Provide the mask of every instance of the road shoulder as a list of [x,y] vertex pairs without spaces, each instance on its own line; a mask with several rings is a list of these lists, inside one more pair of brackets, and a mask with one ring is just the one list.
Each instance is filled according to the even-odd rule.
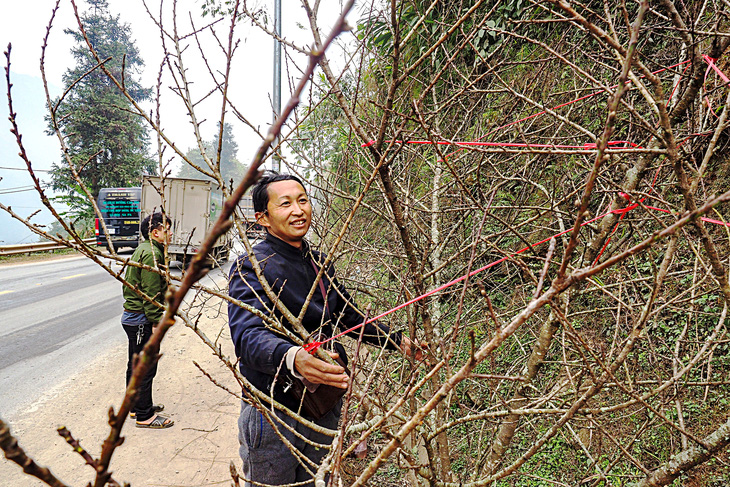
[[[133,486],[158,485],[201,486],[230,484],[229,464],[232,460],[239,468],[237,436],[237,419],[240,406],[236,399],[210,382],[194,365],[194,360],[217,380],[235,391],[238,387],[230,373],[191,330],[178,322],[170,331],[163,342],[161,358],[153,390],[155,403],[165,403],[165,414],[176,421],[172,428],[161,430],[135,429],[133,420],[127,420],[123,431],[124,443],[116,451],[111,464],[114,478],[121,484],[127,482]],[[116,347],[108,355],[83,366],[78,373],[21,413],[10,423],[11,431],[25,451],[41,465],[48,467],[56,476],[69,485],[84,485],[93,480],[94,472],[57,433],[57,427],[66,426],[77,440],[95,457],[99,456],[102,443],[109,433],[108,418],[109,407],[119,408],[124,392],[124,373],[126,365],[126,347]],[[232,354],[232,347],[226,323],[224,306],[209,304],[199,324],[211,338],[217,335],[225,353]],[[40,482],[24,475],[16,464],[3,460],[0,464],[0,484],[18,487],[36,487]]]

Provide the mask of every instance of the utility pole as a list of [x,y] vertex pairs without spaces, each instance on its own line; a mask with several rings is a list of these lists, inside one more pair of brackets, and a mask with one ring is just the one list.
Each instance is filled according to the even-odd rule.
[[[281,113],[281,42],[277,39],[282,37],[281,18],[281,0],[274,0],[274,33],[279,37],[274,39],[273,94],[273,122],[275,122]],[[272,167],[276,172],[281,172],[281,158],[275,153],[272,159]],[[273,144],[278,145],[281,139],[278,136]]]

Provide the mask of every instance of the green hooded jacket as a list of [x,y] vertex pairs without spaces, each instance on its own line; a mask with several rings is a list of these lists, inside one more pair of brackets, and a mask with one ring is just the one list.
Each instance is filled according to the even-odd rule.
[[[130,285],[135,287],[158,303],[164,305],[164,300],[167,289],[167,283],[163,275],[137,267],[129,266],[126,272],[125,279]],[[133,312],[143,312],[149,321],[154,324],[158,323],[163,314],[164,310],[145,300],[125,284],[123,287],[124,309]],[[151,240],[146,240],[138,245],[130,260],[152,267],[156,266],[162,270],[166,269],[162,244]]]

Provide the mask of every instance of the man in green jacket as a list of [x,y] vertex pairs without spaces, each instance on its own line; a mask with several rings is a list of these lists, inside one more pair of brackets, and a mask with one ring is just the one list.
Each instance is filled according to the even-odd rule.
[[[142,351],[164,312],[164,300],[167,289],[167,281],[162,273],[129,265],[124,278],[129,285],[123,285],[124,309],[121,322],[129,340],[126,380],[128,385],[132,374],[134,357]],[[141,222],[141,231],[145,240],[137,247],[130,260],[163,271],[165,267],[164,247],[169,241],[170,219],[158,212],[148,216]],[[136,426],[140,428],[162,429],[172,426],[174,421],[158,414],[165,406],[154,404],[152,398],[152,382],[157,370],[156,362],[145,376],[138,388],[137,400],[130,415],[136,418]],[[144,294],[148,299],[143,298],[138,292]]]

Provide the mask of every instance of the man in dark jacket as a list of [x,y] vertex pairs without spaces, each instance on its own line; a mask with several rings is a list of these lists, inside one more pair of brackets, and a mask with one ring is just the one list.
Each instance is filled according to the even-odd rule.
[[[134,266],[128,266],[124,279],[131,287],[123,285],[124,309],[121,322],[129,340],[126,379],[128,385],[132,373],[134,356],[141,352],[163,314],[164,299],[167,288],[167,282],[164,275],[154,271]],[[141,223],[141,232],[145,240],[137,247],[130,260],[153,268],[165,269],[164,246],[168,241],[169,236],[170,220],[160,212],[147,216]],[[152,398],[152,383],[157,371],[156,362],[140,383],[136,402],[130,416],[136,417],[136,427],[158,429],[173,426],[173,421],[156,413],[163,409],[163,405],[154,405]],[[144,294],[149,300],[140,296],[138,292]]]
[[[288,390],[291,376],[302,378],[312,384],[324,384],[346,390],[349,379],[343,367],[323,361],[288,339],[285,332],[275,330],[278,324],[290,332],[295,330],[265,292],[247,255],[241,255],[230,271],[229,295],[262,313],[257,313],[233,303],[228,304],[229,324],[241,372],[255,387],[291,410],[297,411],[300,403]],[[266,240],[254,246],[255,259],[259,262],[263,276],[278,300],[295,316],[299,315],[315,282],[316,277],[326,257],[311,248],[304,238],[310,226],[312,209],[306,190],[299,179],[290,175],[266,174],[251,191],[257,221],[267,230]],[[239,425],[239,440],[245,480],[259,483],[280,485],[312,480],[310,472],[317,470],[305,460],[296,457],[278,435],[285,438],[314,464],[319,464],[327,451],[304,441],[302,437],[316,443],[330,444],[333,438],[313,431],[289,416],[277,411],[278,434],[254,407],[243,402]],[[346,329],[362,323],[363,319],[344,287],[336,280],[333,267],[328,267],[310,301],[301,323],[308,333],[320,332],[331,337],[337,328]],[[390,332],[387,326],[370,324],[363,330],[363,340],[393,350],[399,349],[420,359],[420,353],[408,338],[397,332]],[[307,419],[329,429],[336,428],[340,413],[339,401],[332,410],[319,419],[303,416]],[[274,317],[274,324],[267,324],[261,316]],[[345,362],[344,350],[340,345],[339,354]],[[358,329],[350,334],[356,338],[360,335]]]

